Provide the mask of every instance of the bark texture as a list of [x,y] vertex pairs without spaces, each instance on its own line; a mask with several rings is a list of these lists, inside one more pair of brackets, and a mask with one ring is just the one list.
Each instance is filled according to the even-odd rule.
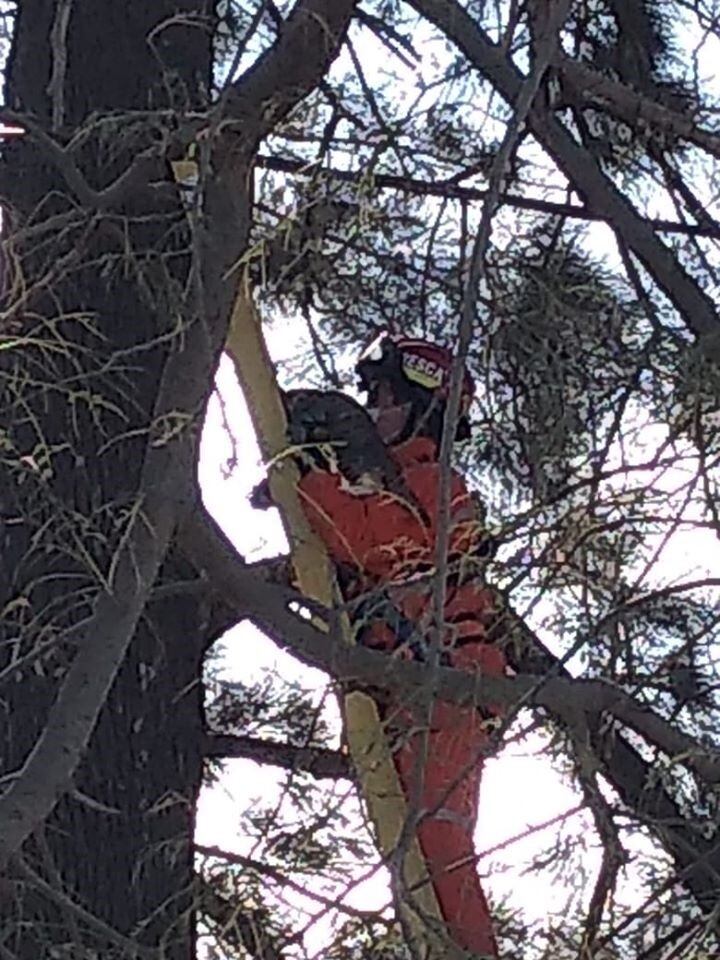
[[[161,162],[154,175],[169,186],[152,198],[129,195],[112,218],[86,211],[80,216],[66,176],[38,142],[27,137],[5,149],[0,172],[4,201],[14,227],[26,231],[54,217],[64,218],[60,229],[13,244],[8,326],[12,333],[46,339],[48,347],[4,359],[6,386],[24,399],[3,412],[3,428],[17,457],[28,456],[25,473],[9,456],[4,467],[2,606],[22,602],[26,619],[5,618],[0,670],[41,642],[56,642],[51,653],[8,675],[1,689],[0,761],[3,775],[23,768],[57,693],[58,679],[74,656],[73,646],[62,643],[62,632],[90,614],[94,598],[133,522],[142,522],[138,485],[164,370],[179,344],[170,334],[180,314],[180,292],[189,267],[189,238],[181,204]],[[168,957],[191,957],[192,837],[195,799],[200,785],[203,741],[201,659],[214,630],[210,611],[197,597],[177,597],[148,606],[104,707],[70,791],[24,849],[22,863],[11,864],[0,907],[3,945],[18,957],[82,956],[91,947],[104,956],[123,955],[122,936],[151,947],[164,942]],[[8,103],[46,128],[61,115],[57,138],[61,144],[80,131],[85,140],[72,156],[82,177],[96,191],[115,180],[153,140],[153,126],[133,124],[125,112],[190,107],[204,102],[211,71],[210,4],[204,0],[114,3],[75,0],[69,12],[65,49],[52,44],[59,3],[30,0],[20,6],[8,77]],[[165,579],[183,575],[177,556],[164,564]],[[28,296],[16,311],[20,283],[28,284]],[[21,381],[34,373],[38,384],[30,390]],[[15,647],[12,642],[16,627],[25,627]],[[103,635],[83,640],[102,646]]]

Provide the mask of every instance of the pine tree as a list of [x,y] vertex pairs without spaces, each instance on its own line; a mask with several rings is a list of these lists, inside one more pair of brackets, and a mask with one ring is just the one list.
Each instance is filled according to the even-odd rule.
[[[480,270],[467,362],[477,382],[473,437],[459,453],[500,546],[484,573],[505,600],[499,632],[516,674],[496,746],[500,762],[520,743],[555,771],[580,809],[525,844],[504,844],[481,862],[518,885],[525,871],[563,899],[562,915],[546,922],[517,894],[493,905],[508,957],[710,957],[717,951],[717,615],[718,457],[720,438],[716,96],[708,79],[719,32],[714,9],[698,0],[582,0],[496,5],[464,0],[254,2],[107,5],[26,0],[12,19],[4,120],[26,130],[1,148],[0,183],[5,220],[0,366],[1,517],[0,776],[0,956],[17,957],[210,956],[291,960],[319,941],[327,958],[409,957],[390,908],[371,911],[344,895],[380,865],[330,706],[337,681],[391,682],[380,653],[341,662],[333,641],[296,613],[285,560],[243,563],[198,503],[195,476],[199,431],[238,284],[250,283],[266,323],[304,331],[304,350],[281,372],[285,385],[334,389],[352,386],[351,357],[382,326],[456,345],[472,259]],[[231,756],[279,768],[278,793],[236,814],[244,851],[191,845],[202,774],[210,785]],[[243,618],[329,678],[324,695],[274,673],[229,681],[208,651],[214,640]],[[89,703],[61,699],[91,654],[108,676]],[[176,188],[171,164],[190,155],[199,165],[199,187]],[[473,242],[494,192],[500,191],[489,240],[477,250]],[[238,438],[235,471],[247,469],[249,453]],[[547,31],[554,11],[565,24],[559,36]],[[223,400],[230,431],[236,421],[230,395]],[[525,823],[536,823],[529,784]],[[539,88],[522,117],[524,89]]]

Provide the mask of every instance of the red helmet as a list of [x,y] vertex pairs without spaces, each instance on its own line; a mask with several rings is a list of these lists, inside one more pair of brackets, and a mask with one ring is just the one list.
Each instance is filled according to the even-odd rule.
[[[363,388],[367,388],[369,381],[395,376],[399,373],[410,383],[421,387],[442,398],[447,397],[454,357],[449,349],[424,340],[405,337],[384,331],[372,341],[359,358],[357,368]],[[463,375],[460,408],[462,418],[467,415],[475,390],[473,379],[465,368]]]

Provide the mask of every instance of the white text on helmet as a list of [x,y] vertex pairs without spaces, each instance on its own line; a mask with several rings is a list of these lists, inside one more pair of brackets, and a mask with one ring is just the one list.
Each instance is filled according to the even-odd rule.
[[442,384],[444,377],[444,371],[441,366],[431,359],[414,354],[407,354],[402,358],[403,367],[409,372],[416,371],[433,381],[438,386]]

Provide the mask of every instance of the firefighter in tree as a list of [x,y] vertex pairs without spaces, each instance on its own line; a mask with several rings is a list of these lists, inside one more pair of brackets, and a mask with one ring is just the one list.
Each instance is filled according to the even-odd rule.
[[[357,366],[360,384],[367,394],[367,411],[339,392],[289,391],[286,400],[291,441],[312,452],[312,462],[303,466],[298,490],[308,519],[334,561],[359,642],[394,655],[423,660],[432,631],[432,578],[441,472],[438,457],[452,358],[448,350],[427,342],[383,333],[364,353]],[[413,796],[418,775],[418,751],[427,745],[422,781],[418,838],[449,934],[457,945],[479,957],[498,957],[491,919],[476,869],[473,841],[484,749],[489,739],[490,712],[443,702],[433,704],[428,739],[421,736],[411,706],[380,700],[386,723],[395,733],[394,762],[405,794]],[[451,531],[441,656],[443,665],[493,676],[504,674],[506,662],[502,650],[489,641],[489,628],[494,618],[493,594],[483,584],[480,570],[492,546],[478,516],[478,508],[460,474],[451,473]],[[473,392],[472,379],[465,374],[457,440],[469,437],[468,410]]]

